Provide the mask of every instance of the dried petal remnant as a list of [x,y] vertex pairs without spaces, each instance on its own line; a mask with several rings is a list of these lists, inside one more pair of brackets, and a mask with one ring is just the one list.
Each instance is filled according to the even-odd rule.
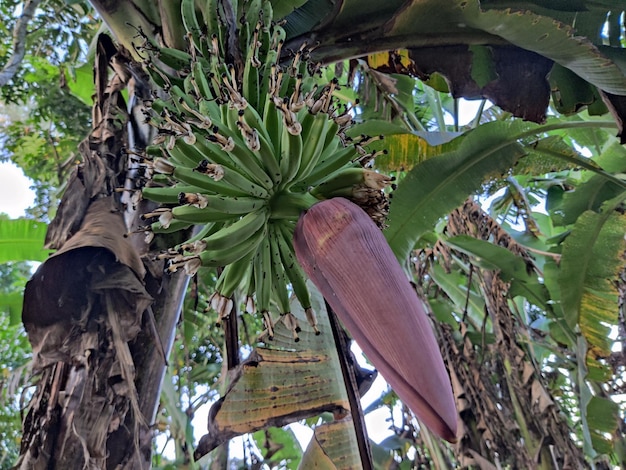
[[449,379],[436,341],[424,309],[381,232],[363,210],[345,198],[335,198],[317,203],[299,219],[294,236],[294,245],[297,258],[307,274],[319,289],[368,357],[400,397],[430,429],[449,441],[455,441],[457,422],[457,415]]

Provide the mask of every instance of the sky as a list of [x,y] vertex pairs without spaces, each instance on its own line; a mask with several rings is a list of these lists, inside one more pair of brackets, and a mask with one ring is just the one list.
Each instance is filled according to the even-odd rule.
[[0,163],[0,213],[6,213],[12,218],[17,218],[24,215],[24,210],[32,205],[35,199],[35,193],[30,189],[31,181],[23,174],[22,170],[12,163],[8,162]]

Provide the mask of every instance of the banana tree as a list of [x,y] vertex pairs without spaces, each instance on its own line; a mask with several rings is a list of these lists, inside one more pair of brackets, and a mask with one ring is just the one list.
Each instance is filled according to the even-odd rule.
[[[86,455],[93,466],[149,467],[151,424],[186,278],[200,268],[223,267],[208,305],[226,329],[228,368],[243,374],[249,364],[238,364],[235,290],[247,294],[246,306],[264,317],[264,338],[276,337],[274,311],[297,341],[301,328],[289,302],[288,283],[302,305],[313,332],[318,328],[302,273],[293,259],[297,257],[348,327],[358,314],[355,295],[374,301],[370,292],[328,276],[333,263],[350,262],[349,258],[329,259],[320,242],[307,239],[304,254],[291,246],[294,233],[307,236],[294,222],[320,200],[344,196],[361,205],[374,220],[384,224],[390,179],[361,166],[377,156],[375,138],[350,136],[353,109],[337,107],[338,80],[317,84],[320,65],[373,52],[402,48],[409,53],[389,54],[388,68],[426,78],[437,72],[448,79],[447,87],[457,96],[488,97],[516,115],[542,122],[551,90],[545,77],[551,71],[552,88],[566,110],[585,105],[612,111],[621,127],[626,80],[620,68],[621,47],[605,50],[593,44],[601,36],[576,37],[568,26],[574,15],[554,8],[503,10],[473,2],[369,2],[209,2],[205,5],[187,2],[94,3],[123,49],[119,50],[104,36],[98,42],[94,131],[80,147],[84,162],[70,182],[58,215],[48,234],[48,245],[59,250],[32,279],[25,301],[24,321],[37,354],[37,366],[43,370],[37,392],[28,413],[21,465],[81,465]],[[439,434],[453,441],[456,416],[450,410],[442,364],[430,361],[436,379],[404,384],[406,357],[420,352],[412,349],[390,364],[375,354],[397,353],[397,345],[372,336],[367,326],[351,328],[356,339],[371,345],[367,354],[417,414]],[[465,168],[461,162],[467,151],[461,145],[448,170],[449,178],[471,177],[457,192],[472,193],[489,173],[506,171],[520,155],[515,145],[491,140],[472,145],[496,148]],[[394,201],[386,239],[403,262],[422,233],[460,202],[452,199],[436,205],[418,229],[405,229],[407,219],[393,222]],[[618,5],[579,5],[596,13],[585,23],[591,28],[619,18]],[[370,224],[352,222],[363,230],[363,240],[376,240],[369,252],[374,259],[385,246]],[[365,440],[356,426],[361,466],[371,465]],[[356,421],[359,414],[355,386],[348,386],[348,409]],[[393,267],[389,285],[404,284],[403,298],[408,298],[407,283]],[[431,334],[425,316],[411,319],[426,338]],[[128,115],[121,90],[128,83],[134,93]],[[198,456],[217,443],[211,433],[199,448]],[[389,97],[395,97],[398,76],[385,82]],[[398,198],[400,219],[414,194]],[[495,168],[483,162],[490,155],[501,156]],[[333,256],[345,255],[350,245],[345,241]],[[346,218],[334,209],[321,218]],[[401,328],[402,313],[388,329]],[[218,422],[224,404],[215,409],[214,422]],[[430,182],[436,185],[441,176],[434,172]],[[430,406],[439,393],[444,402]],[[422,309],[412,302],[410,315]],[[320,236],[336,236],[319,228]],[[369,68],[367,58],[356,63]],[[125,122],[132,122],[127,138]],[[99,388],[104,379],[111,387]],[[115,197],[125,187],[123,199]]]

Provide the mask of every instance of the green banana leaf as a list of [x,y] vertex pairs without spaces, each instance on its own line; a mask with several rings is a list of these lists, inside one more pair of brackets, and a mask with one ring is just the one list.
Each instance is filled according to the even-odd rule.
[[529,271],[526,262],[520,257],[503,247],[495,245],[489,242],[465,235],[461,235],[445,239],[446,244],[473,257],[473,262],[485,269],[500,271],[499,277],[505,282],[510,282],[510,293],[513,298],[518,295],[525,297],[529,301],[549,312],[549,294],[545,286],[541,283],[535,271]]
[[388,227],[385,231],[386,238],[399,260],[405,260],[421,235],[432,229],[438,220],[457,207],[471,194],[478,191],[484,181],[491,177],[498,177],[505,173],[526,151],[517,141],[521,134],[538,126],[520,121],[487,123],[440,147],[443,154],[429,159],[414,167],[400,183],[394,193],[390,208]]
[[8,293],[0,294],[0,312],[8,314],[9,318],[9,325],[15,325],[21,322],[22,303],[23,299],[23,294],[18,292],[14,292],[12,293]]
[[293,468],[297,467],[302,457],[302,450],[298,441],[292,429],[287,427],[281,428],[273,427],[258,431],[252,435],[261,453],[262,452],[264,461],[269,467],[278,466],[286,464]]
[[356,442],[352,420],[349,417],[344,419],[322,424],[315,428],[313,437],[303,455],[298,470],[314,469],[345,470],[357,468],[361,468],[357,442]]
[[613,445],[610,439],[607,439],[606,434],[611,435],[617,430],[619,421],[619,405],[611,399],[596,396],[592,396],[587,406],[587,424],[590,434],[593,447],[598,453],[608,455],[613,452]]
[[[450,298],[454,305],[461,306],[467,305],[467,313],[469,317],[478,323],[482,322],[485,315],[485,305],[484,298],[470,290],[468,295],[467,276],[452,272],[447,274],[439,264],[434,264],[429,273],[434,281],[446,294]],[[433,309],[436,315],[437,310]]]
[[11,220],[0,220],[0,263],[4,263],[14,261],[44,261],[48,256],[50,251],[43,248],[47,226],[45,223],[27,219],[15,219]]
[[[327,411],[350,410],[348,399],[328,317],[320,293],[309,283],[312,294],[312,307],[317,313],[321,334],[316,336],[300,305],[294,298],[291,304],[293,314],[298,318],[301,329],[298,343],[294,342],[291,331],[281,321],[277,321],[274,330],[274,338],[265,346],[256,348],[251,354],[255,361],[247,360],[229,374],[230,383],[218,407],[211,411],[211,419],[209,423],[209,436],[221,442],[238,435],[263,429],[269,426],[281,426],[297,420],[319,415]],[[361,463],[352,420],[331,422],[330,430],[337,423],[341,423],[340,439],[325,440],[318,437],[317,442],[323,447],[322,454],[339,468],[357,468]],[[302,456],[303,461],[320,456],[307,456],[307,452]],[[304,403],[297,397],[307,397]],[[321,429],[322,434],[329,431]],[[335,448],[325,450],[326,446]]]
[[547,173],[576,168],[582,164],[589,165],[594,163],[585,158],[563,139],[563,137],[558,135],[549,135],[551,136],[539,139],[526,146],[529,153],[518,161],[513,170],[514,175],[524,175],[543,176]]
[[[614,7],[605,4],[596,9],[593,15],[581,16],[582,12],[595,6],[593,2],[581,2],[570,9],[579,9],[575,15],[565,15],[557,9],[542,9],[543,16],[534,12],[528,3],[507,3],[507,9],[484,9],[478,0],[424,0],[407,2],[396,0],[385,2],[374,0],[348,0],[333,2],[326,0],[310,0],[287,16],[288,39],[299,36],[306,37],[313,27],[320,41],[319,55],[327,53],[337,57],[364,54],[362,43],[368,44],[372,51],[398,48],[431,47],[452,44],[511,45],[540,54],[571,70],[588,82],[607,92],[626,96],[626,78],[620,68],[594,45],[592,41],[599,41],[598,21]],[[361,33],[361,41],[338,40]],[[587,23],[590,39],[582,36]],[[442,40],[441,37],[455,37],[454,42]],[[573,23],[575,18],[577,32],[566,23]],[[376,49],[376,40],[381,44]],[[499,7],[495,2],[491,7]]]
[[618,322],[618,292],[614,282],[624,266],[623,254],[626,247],[624,236],[626,229],[626,215],[611,211],[604,213],[586,211],[579,217],[570,234],[564,241],[559,276],[559,284],[561,295],[561,303],[565,319],[570,327],[578,325],[588,344],[589,351],[595,356],[604,357],[609,356],[611,349],[611,342],[608,336],[611,326]]
[[558,206],[553,208],[552,218],[555,225],[565,226],[575,223],[578,218],[587,210],[598,211],[603,204],[608,200],[615,198],[625,193],[625,189],[606,179],[599,175],[593,175],[590,179],[582,183],[573,191],[564,192],[561,203]]

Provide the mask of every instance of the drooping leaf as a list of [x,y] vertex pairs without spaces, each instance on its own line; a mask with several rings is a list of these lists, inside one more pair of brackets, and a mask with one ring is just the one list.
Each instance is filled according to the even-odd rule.
[[481,322],[485,314],[485,303],[483,298],[471,290],[468,294],[467,278],[455,272],[446,273],[440,265],[435,264],[429,272],[435,282],[450,298],[455,305],[467,306],[467,314],[475,320]]
[[615,212],[601,213],[586,211],[579,217],[570,234],[564,242],[559,275],[559,283],[561,294],[561,302],[566,321],[572,329],[577,324],[588,343],[590,353],[600,357],[605,357],[610,354],[611,342],[608,337],[610,326],[616,324],[618,313],[618,294],[615,281],[619,272],[624,266],[623,254],[626,247],[624,236],[626,229],[626,215]]
[[[291,302],[292,310],[300,324],[299,342],[294,343],[291,329],[279,320],[274,327],[274,339],[264,347],[256,348],[248,359],[229,374],[230,382],[227,393],[211,408],[208,428],[209,432],[201,439],[196,452],[202,455],[235,436],[272,426],[282,426],[298,420],[328,412],[347,413],[349,406],[328,317],[323,300],[318,291],[312,288],[312,307],[318,314],[318,327],[322,334],[317,335],[307,321],[301,306],[295,299]],[[355,441],[353,424],[346,430],[347,438]],[[355,460],[350,460],[350,465],[359,465],[358,454]],[[306,397],[305,405],[298,397]]]
[[481,11],[478,0],[457,1],[463,12],[463,18],[468,26],[502,37],[513,44],[551,59],[563,66],[572,70],[587,81],[610,93],[626,96],[626,77],[617,65],[602,54],[589,40],[575,34],[574,28],[558,23],[554,19],[525,11],[499,10]]
[[542,176],[547,173],[560,171],[577,167],[577,163],[592,164],[590,161],[581,155],[571,146],[567,144],[561,136],[555,135],[551,135],[533,142],[526,146],[528,153],[516,163],[513,172],[517,175],[527,175]]
[[554,64],[549,76],[552,92],[552,97],[554,105],[558,112],[566,115],[578,112],[583,106],[592,107],[600,114],[604,114],[608,111],[595,87],[577,75],[571,70],[558,64]]
[[357,444],[351,429],[353,426],[351,419],[344,419],[320,425],[315,428],[313,437],[309,443],[298,468],[300,470],[314,469],[325,470],[347,470],[355,468],[360,468],[360,458],[357,453]]
[[262,450],[264,459],[266,463],[271,462],[279,463],[283,465],[286,464],[291,467],[296,467],[299,463],[302,457],[302,450],[292,429],[272,427],[264,430],[257,431],[253,436],[257,444],[258,448]]
[[575,223],[579,216],[588,210],[594,211],[598,211],[605,202],[618,196],[626,191],[626,190],[611,181],[607,181],[603,176],[597,174],[592,176],[586,181],[580,184],[572,191],[568,191],[563,194],[563,198],[561,202],[558,206],[553,208],[552,217],[554,224],[563,226]]
[[[291,8],[291,12],[287,12],[290,6],[282,4],[277,5],[280,13],[288,13],[285,20],[284,28],[288,36],[293,36],[300,33],[310,31],[324,22],[330,17],[333,10],[333,2],[330,0],[309,0],[305,2],[299,1],[295,4],[300,3],[299,7],[295,9]],[[281,18],[277,15],[275,19]]]
[[446,239],[446,243],[454,248],[472,256],[472,260],[479,266],[485,269],[500,271],[499,276],[503,281],[510,283],[510,293],[513,297],[519,295],[525,297],[531,302],[547,310],[549,297],[547,289],[539,280],[536,271],[529,271],[528,266],[524,260],[506,248],[466,235],[460,235]]
[[27,219],[21,219],[7,220],[0,220],[0,263],[15,261],[42,261],[46,259],[50,251],[43,249],[44,242],[47,226],[45,223]]
[[477,191],[485,180],[498,177],[505,173],[526,150],[516,141],[522,133],[536,127],[532,124],[515,121],[487,123],[442,146],[442,155],[427,160],[413,168],[399,184],[392,201],[385,235],[396,256],[401,260],[405,259],[421,235],[432,228],[439,219],[463,203],[467,196]]

